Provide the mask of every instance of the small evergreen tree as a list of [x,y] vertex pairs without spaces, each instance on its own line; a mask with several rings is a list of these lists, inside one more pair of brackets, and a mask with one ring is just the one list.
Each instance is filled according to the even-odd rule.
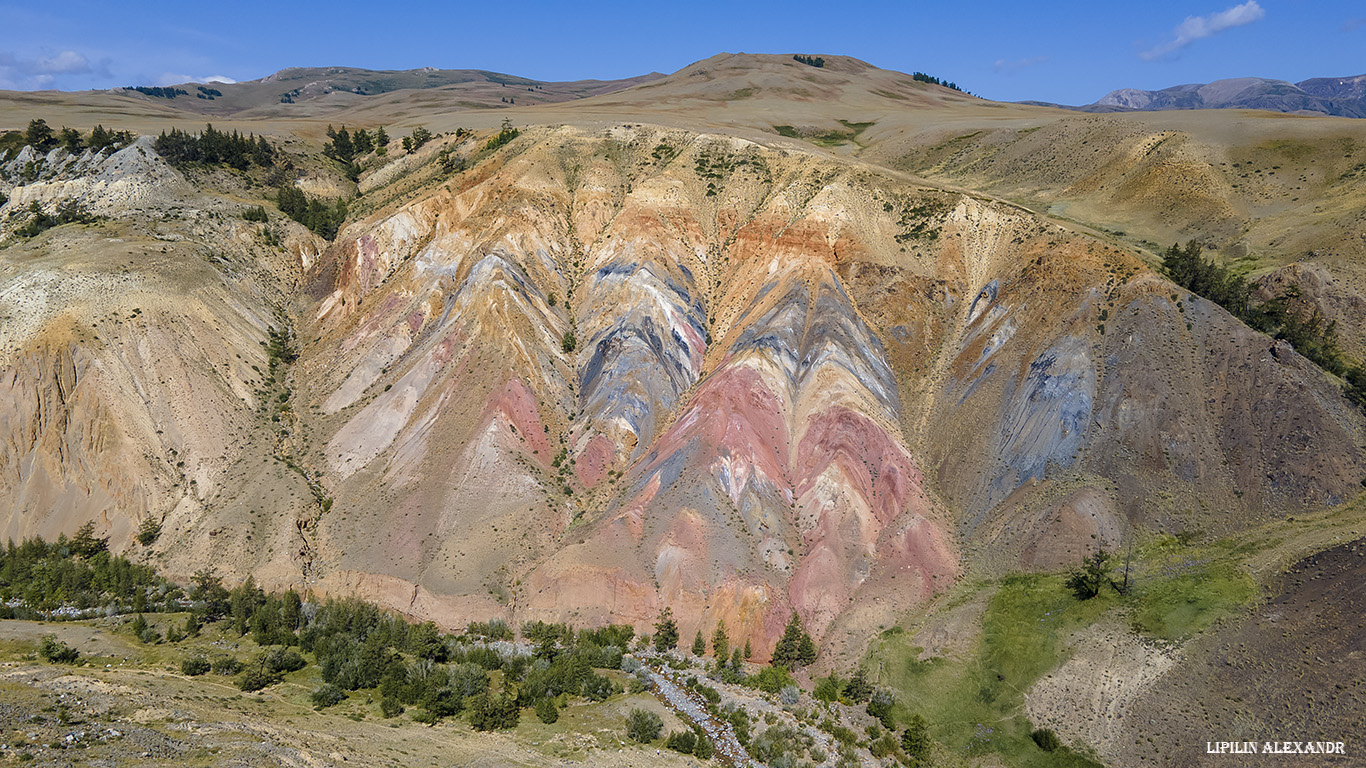
[[861,703],[869,700],[873,692],[873,687],[867,680],[864,672],[861,668],[856,670],[852,677],[844,686],[842,693],[843,697],[850,703]]
[[59,131],[58,141],[68,152],[74,154],[80,152],[83,148],[83,142],[81,134],[74,129],[64,127]]
[[902,750],[912,762],[912,765],[919,765],[930,755],[931,743],[926,722],[919,713],[915,713],[911,717],[901,739]]
[[714,657],[719,660],[726,659],[730,654],[729,641],[724,621],[722,620],[718,622],[712,637],[712,649]]
[[666,652],[676,648],[679,637],[679,632],[670,607],[665,607],[656,623],[654,624],[655,632],[654,645],[659,652]]
[[892,715],[892,711],[895,700],[892,694],[888,691],[879,689],[875,691],[870,698],[866,707],[868,714],[879,720],[883,727],[890,731],[894,729],[895,723]]
[[772,664],[791,670],[813,663],[817,655],[814,643],[804,628],[798,613],[794,610],[782,636],[775,647],[772,657]]
[[139,529],[136,537],[140,544],[144,546],[151,546],[159,536],[161,529],[160,523],[154,518],[148,517],[139,525]]
[[108,551],[108,539],[104,537],[95,537],[93,521],[88,521],[79,528],[70,543],[72,553],[87,559],[100,552]]
[[559,708],[553,698],[545,697],[537,701],[534,708],[536,716],[542,723],[549,724],[554,724],[559,719]]
[[1085,558],[1080,568],[1071,572],[1067,580],[1067,586],[1079,600],[1087,600],[1098,596],[1104,585],[1108,580],[1110,567],[1110,554],[1102,548],[1092,555]]
[[28,125],[25,138],[28,145],[39,151],[46,151],[52,148],[56,142],[52,128],[42,119],[34,119]]
[[700,629],[699,629],[692,644],[691,649],[692,654],[696,656],[701,656],[705,654],[706,648],[706,644]]

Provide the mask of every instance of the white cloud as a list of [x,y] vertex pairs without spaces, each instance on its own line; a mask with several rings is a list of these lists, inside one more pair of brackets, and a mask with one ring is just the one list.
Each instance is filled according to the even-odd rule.
[[1050,60],[1050,56],[1036,56],[1015,60],[998,59],[993,64],[993,71],[1000,73],[1012,73],[1025,68],[1046,63]]
[[204,78],[202,82],[209,83],[234,84],[238,82],[231,78],[221,75],[211,75]]
[[90,64],[86,57],[73,50],[64,50],[55,56],[47,57],[41,57],[34,62],[35,71],[45,74],[84,74],[92,71]]
[[1249,0],[1219,13],[1203,16],[1194,16],[1188,17],[1174,29],[1172,40],[1140,53],[1140,57],[1145,60],[1156,60],[1178,51],[1196,41],[1229,29],[1246,25],[1264,18],[1265,12],[1255,0]]
[[73,50],[64,50],[53,55],[44,55],[34,59],[22,59],[9,52],[0,51],[0,88],[21,90],[44,89],[59,87],[58,78],[75,75],[93,75],[106,78],[110,76],[108,58],[93,64],[85,55]]

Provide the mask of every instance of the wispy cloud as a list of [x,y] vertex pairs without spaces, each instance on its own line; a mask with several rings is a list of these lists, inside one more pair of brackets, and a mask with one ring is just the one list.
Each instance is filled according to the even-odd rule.
[[1204,16],[1189,16],[1173,30],[1173,39],[1139,54],[1140,58],[1150,61],[1162,58],[1179,51],[1197,40],[1204,39],[1223,31],[1252,23],[1264,18],[1265,12],[1255,0],[1250,0],[1221,12]]
[[993,63],[993,72],[1009,74],[1030,67],[1046,63],[1051,60],[1049,56],[1042,55],[1015,60],[999,59]]
[[8,52],[0,51],[0,88],[18,90],[44,89],[56,87],[59,77],[74,75],[88,75],[109,76],[109,60],[91,62],[85,55],[73,50],[63,50],[55,54],[40,56],[35,59],[22,59]]
[[1366,17],[1351,18],[1344,22],[1341,28],[1342,32],[1352,32],[1366,25]]

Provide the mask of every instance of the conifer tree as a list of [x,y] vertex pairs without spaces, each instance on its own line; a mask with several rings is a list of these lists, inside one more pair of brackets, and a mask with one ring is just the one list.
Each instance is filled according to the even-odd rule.
[[798,614],[794,610],[782,636],[775,647],[772,657],[772,664],[791,670],[809,664],[815,660],[817,654],[814,643],[804,628]]
[[718,622],[712,637],[712,648],[713,654],[716,659],[724,659],[728,657],[730,653],[729,641],[724,621],[722,620]]
[[654,627],[656,631],[654,642],[656,649],[662,653],[676,648],[679,636],[678,628],[672,614],[671,608],[665,607]]

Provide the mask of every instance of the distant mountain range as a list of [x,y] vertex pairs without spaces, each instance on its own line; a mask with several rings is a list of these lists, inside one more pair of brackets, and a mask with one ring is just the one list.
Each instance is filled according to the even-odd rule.
[[1113,91],[1094,103],[1081,106],[1072,106],[1033,101],[1027,103],[1091,112],[1143,111],[1198,109],[1252,109],[1291,113],[1309,113],[1358,118],[1366,117],[1366,74],[1351,77],[1313,78],[1296,83],[1280,80],[1250,77],[1219,80],[1206,84],[1185,84],[1158,90],[1149,90],[1126,88]]

